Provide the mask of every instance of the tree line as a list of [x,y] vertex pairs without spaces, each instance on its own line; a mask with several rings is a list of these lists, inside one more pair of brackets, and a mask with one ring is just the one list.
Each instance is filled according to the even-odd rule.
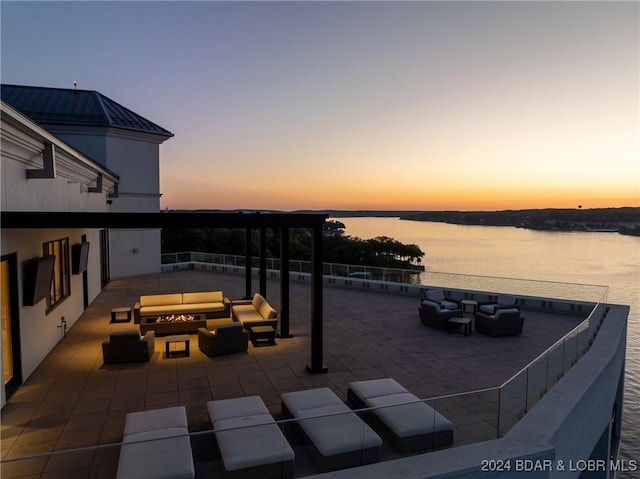
[[[326,221],[323,230],[323,258],[325,262],[369,266],[423,270],[422,261],[426,254],[416,244],[404,244],[390,237],[382,236],[369,239],[362,239],[344,234],[345,225],[338,221]],[[245,229],[209,228],[198,229],[162,229],[162,253],[174,253],[188,251],[237,255],[245,255]],[[292,260],[309,260],[311,256],[311,231],[306,229],[291,229],[289,237],[289,253]],[[266,244],[267,256],[275,258],[280,257],[280,234],[269,227],[266,231]],[[251,250],[255,252],[259,251],[259,231],[252,229],[251,240]]]

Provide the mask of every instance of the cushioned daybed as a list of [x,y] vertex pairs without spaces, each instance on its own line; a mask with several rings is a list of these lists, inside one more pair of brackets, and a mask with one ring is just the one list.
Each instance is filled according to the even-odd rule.
[[402,386],[392,378],[352,382],[348,386],[348,400],[356,408],[375,408],[370,411],[371,422],[380,429],[401,452],[407,452],[424,450],[449,446],[453,443],[453,427],[451,422]]
[[125,422],[123,443],[133,443],[121,446],[116,479],[140,479],[144,478],[163,479],[191,479],[195,477],[195,472],[185,407],[180,406],[162,409],[131,413],[127,414]]
[[281,395],[282,411],[285,416],[299,419],[297,423],[302,431],[311,442],[311,452],[315,465],[323,472],[357,466],[374,462],[379,459],[382,440],[366,423],[345,404],[328,387],[309,390],[285,393]]
[[252,396],[239,398],[213,401],[207,402],[207,408],[223,463],[226,477],[242,479],[255,477],[260,479],[277,478],[290,478],[293,473],[294,452],[259,396]]

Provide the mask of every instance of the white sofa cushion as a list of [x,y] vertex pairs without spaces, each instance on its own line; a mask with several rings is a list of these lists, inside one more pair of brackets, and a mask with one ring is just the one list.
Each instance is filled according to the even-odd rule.
[[182,293],[182,304],[199,303],[223,303],[223,291],[214,291],[210,292],[202,292]]
[[150,295],[140,296],[140,304],[141,308],[153,306],[177,305],[182,304],[182,293],[171,293],[173,294]]
[[262,318],[267,319],[275,319],[277,314],[274,308],[272,308],[268,302],[264,301],[261,305],[258,311]]
[[263,319],[259,314],[257,310],[251,305],[234,305],[233,308],[233,313],[235,317],[239,322],[260,320]]
[[255,310],[259,310],[262,303],[266,301],[264,297],[258,293],[255,293],[252,299],[252,306],[253,306]]
[[218,312],[224,311],[225,307],[224,303],[185,303],[178,306],[180,308],[180,312],[185,314],[190,313]]

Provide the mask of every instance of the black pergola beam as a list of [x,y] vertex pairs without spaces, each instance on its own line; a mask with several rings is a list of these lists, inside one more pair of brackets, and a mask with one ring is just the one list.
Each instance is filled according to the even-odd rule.
[[278,228],[282,227],[297,228],[312,228],[325,222],[329,215],[321,214],[273,213],[269,214],[178,212],[141,213],[93,212],[12,212],[2,211],[0,218],[2,229],[15,228],[40,229],[55,228],[133,228],[137,229],[152,228],[225,228]]
[[250,299],[252,294],[252,236],[250,228],[246,228],[245,231],[245,299]]
[[267,294],[267,266],[266,255],[267,251],[266,228],[261,227],[259,231],[259,291],[262,296],[266,298]]
[[312,260],[311,283],[311,363],[307,365],[307,369],[311,374],[325,373],[329,370],[324,366],[323,357],[323,289],[322,285],[323,277],[322,244],[322,225],[317,225],[313,228],[312,239]]
[[289,236],[289,229],[283,226],[280,230],[280,276],[281,280],[280,299],[280,329],[279,336],[285,338],[294,337],[290,332],[290,318],[289,313],[290,309],[289,305],[290,301],[290,265]]

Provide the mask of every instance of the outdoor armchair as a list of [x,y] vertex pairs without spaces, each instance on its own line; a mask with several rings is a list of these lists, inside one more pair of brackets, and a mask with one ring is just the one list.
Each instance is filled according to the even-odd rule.
[[520,310],[516,308],[511,308],[507,309],[498,309],[494,315],[490,315],[480,312],[476,313],[475,320],[475,324],[476,330],[489,336],[507,336],[518,335],[522,333],[523,329],[524,318],[520,316]]
[[147,332],[144,336],[141,336],[139,330],[124,330],[112,332],[107,340],[102,343],[103,357],[104,364],[112,363],[133,362],[145,362],[150,360],[154,353],[155,337],[155,332],[151,330]]
[[423,300],[420,307],[418,309],[421,322],[423,324],[437,329],[444,330],[448,329],[448,320],[453,317],[462,317],[462,309],[458,307],[452,309],[448,309],[440,304],[429,300]]
[[486,314],[491,315],[495,314],[497,310],[502,309],[506,309],[517,308],[517,298],[514,296],[506,294],[500,294],[495,301],[491,301],[481,302],[478,303],[478,311]]
[[209,356],[215,356],[245,351],[248,349],[248,332],[245,331],[241,323],[229,323],[218,325],[213,331],[203,328],[198,328],[198,345],[200,350],[205,354]]

